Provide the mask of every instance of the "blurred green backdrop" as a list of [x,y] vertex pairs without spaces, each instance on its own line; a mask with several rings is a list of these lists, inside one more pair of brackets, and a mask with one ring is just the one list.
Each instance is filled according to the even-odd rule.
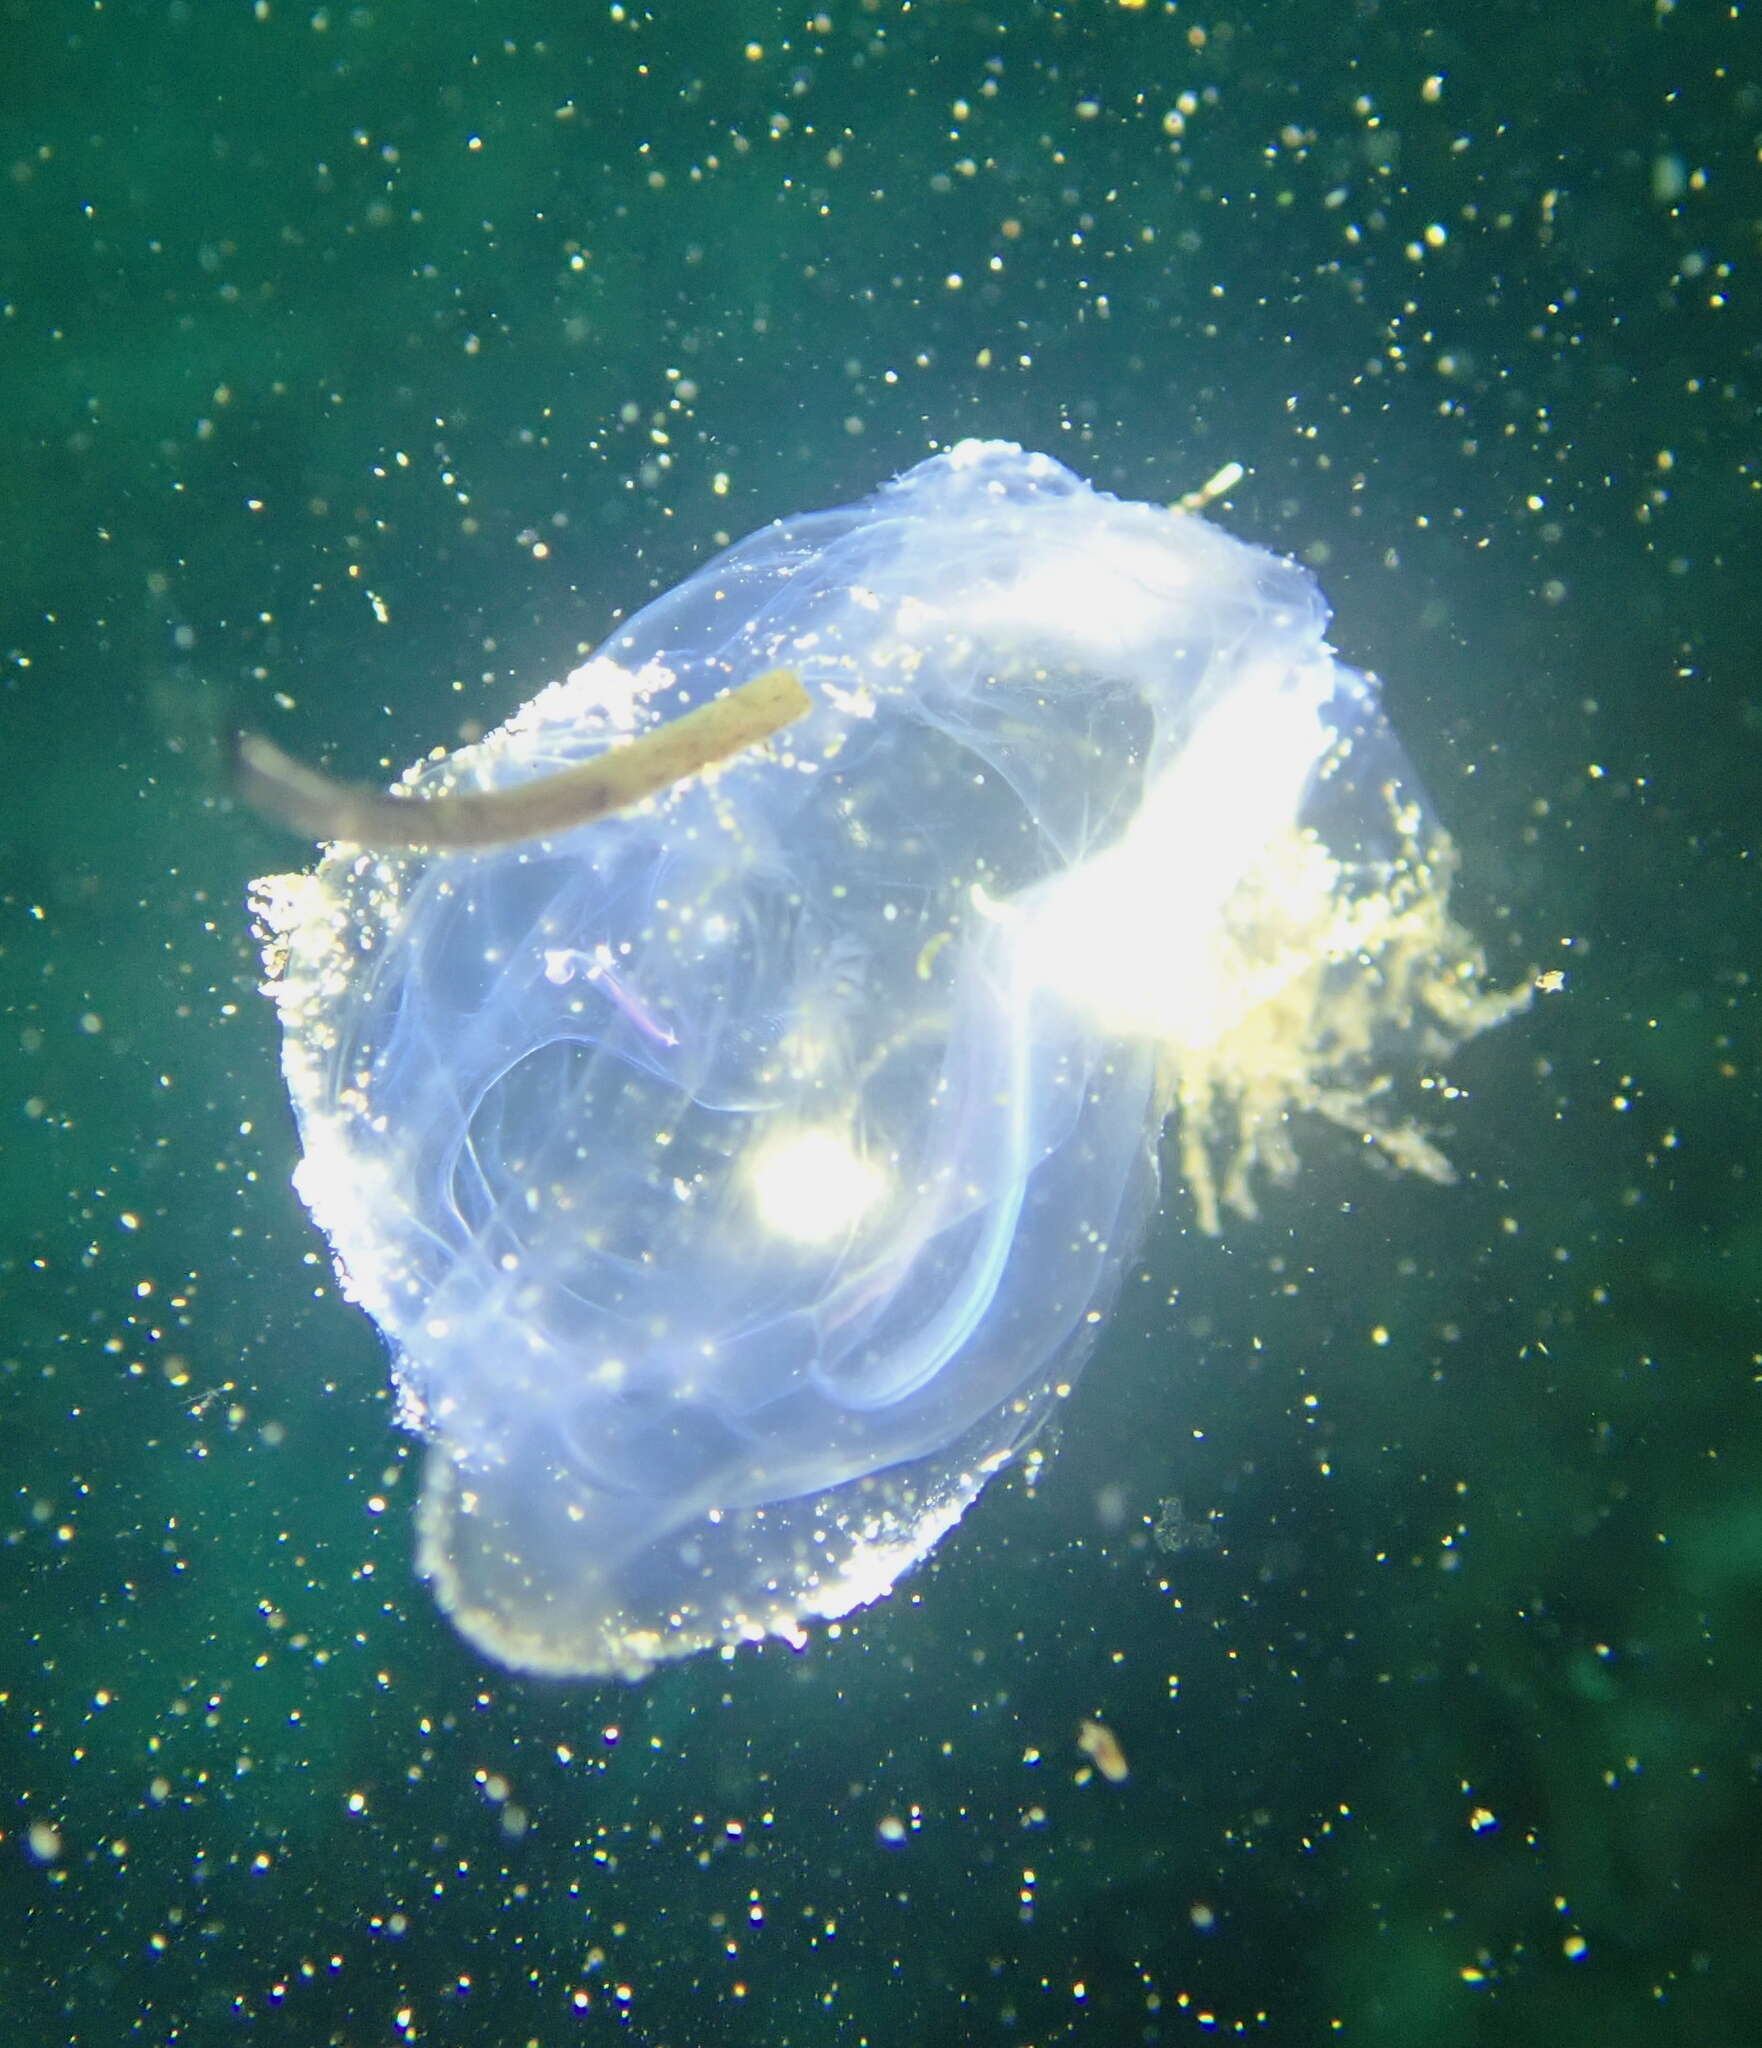
[[[1660,1],[1202,5],[598,0],[0,0],[0,2033],[11,2043],[555,2043],[625,2034],[654,2048],[987,2042],[1744,2043],[1762,2027],[1762,1206],[1750,1167],[1758,1131],[1762,41],[1739,11]],[[1394,1184],[1323,1136],[1260,1222],[1202,1239],[1177,1190],[1035,1487],[1006,1480],[891,1602],[811,1641],[668,1670],[640,1690],[524,1683],[474,1661],[409,1571],[416,1447],[393,1430],[378,1338],[341,1300],[287,1181],[295,1154],[242,896],[290,847],[219,800],[213,737],[234,716],[363,776],[494,721],[721,542],[777,514],[839,502],[969,432],[1042,445],[1112,491],[1167,500],[1241,461],[1221,522],[1319,569],[1344,655],[1385,675],[1391,713],[1464,851],[1463,907],[1504,978],[1560,967],[1567,989],[1459,1058],[1451,1191]],[[1086,1715],[1116,1731],[1131,1776],[1092,1777],[1075,1741]]]

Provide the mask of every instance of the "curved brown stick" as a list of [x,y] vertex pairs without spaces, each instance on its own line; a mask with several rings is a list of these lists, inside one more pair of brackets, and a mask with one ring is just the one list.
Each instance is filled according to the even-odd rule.
[[627,808],[767,739],[808,712],[812,702],[794,670],[777,668],[580,764],[496,791],[456,791],[431,797],[394,793],[333,778],[291,757],[262,734],[237,734],[233,754],[234,790],[241,802],[311,840],[341,842],[379,849],[472,850],[546,837]]

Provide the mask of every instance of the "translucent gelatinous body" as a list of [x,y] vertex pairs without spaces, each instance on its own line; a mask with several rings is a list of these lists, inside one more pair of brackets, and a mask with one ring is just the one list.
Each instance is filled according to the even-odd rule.
[[769,667],[793,671],[814,708],[767,745],[623,814],[518,847],[438,855],[331,848],[315,873],[260,884],[258,901],[305,1154],[296,1179],[356,1297],[391,1340],[404,1421],[429,1437],[419,1563],[468,1637],[517,1668],[638,1676],[659,1659],[835,1616],[884,1593],[1033,1434],[1084,1360],[1156,1200],[1159,1126],[1176,1112],[1180,1168],[1202,1225],[1251,1206],[1253,1168],[1289,1174],[1292,1112],[1317,1111],[1437,1178],[1448,1169],[1417,1131],[1379,1121],[1371,1101],[1390,1058],[1427,1058],[1511,1007],[1477,991],[1478,956],[1446,911],[1450,857],[1365,681],[1325,645],[1326,608],[1309,576],[1189,515],[1101,496],[1054,461],[1002,444],[961,443],[853,507],[774,523],[714,560],[484,741],[412,775],[425,791],[492,789],[568,767]]

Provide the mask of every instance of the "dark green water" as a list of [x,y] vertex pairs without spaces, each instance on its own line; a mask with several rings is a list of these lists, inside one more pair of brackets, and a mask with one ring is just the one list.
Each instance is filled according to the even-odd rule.
[[[12,2043],[699,2044],[1136,2043],[1747,2043],[1762,2031],[1762,1290],[1758,598],[1762,40],[1743,16],[1691,5],[1191,8],[834,2],[820,19],[763,5],[0,3],[0,1804],[0,2038]],[[841,501],[965,433],[1022,438],[1126,495],[1168,499],[1239,459],[1224,524],[1319,566],[1345,655],[1386,675],[1392,713],[1464,852],[1463,906],[1505,978],[1558,966],[1568,987],[1454,1063],[1454,1190],[1394,1183],[1324,1136],[1260,1221],[1205,1241],[1176,1191],[1035,1487],[1001,1481],[901,1594],[833,1635],[667,1671],[640,1690],[521,1682],[474,1660],[409,1571],[417,1447],[394,1431],[379,1340],[343,1301],[287,1182],[295,1154],[241,899],[290,846],[217,802],[213,734],[235,713],[360,775],[497,718],[718,543],[776,514]],[[1124,1743],[1128,1780],[1086,1779],[1075,1733],[1093,1715]]]

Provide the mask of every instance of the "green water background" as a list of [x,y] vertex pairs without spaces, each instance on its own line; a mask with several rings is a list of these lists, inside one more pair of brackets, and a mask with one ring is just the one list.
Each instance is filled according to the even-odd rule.
[[[1711,5],[1046,6],[394,4],[0,2],[0,2038],[53,2043],[914,2043],[1740,2043],[1762,2037],[1762,1209],[1758,1203],[1759,468],[1762,38]],[[242,904],[289,846],[215,800],[214,735],[235,712],[362,775],[494,720],[725,539],[779,513],[838,502],[965,433],[1039,444],[1121,494],[1167,499],[1242,461],[1221,520],[1319,568],[1348,658],[1384,674],[1392,714],[1464,853],[1462,904],[1503,976],[1560,967],[1568,987],[1455,1062],[1450,1191],[1378,1178],[1336,1136],[1311,1139],[1301,1182],[1213,1244],[1174,1194],[1035,1488],[1005,1480],[892,1602],[812,1641],[669,1670],[641,1689],[523,1683],[474,1659],[409,1571],[417,1449],[393,1429],[380,1343],[341,1300],[287,1181],[295,1153]],[[1087,1777],[1075,1735],[1087,1715],[1118,1733],[1131,1777]]]

